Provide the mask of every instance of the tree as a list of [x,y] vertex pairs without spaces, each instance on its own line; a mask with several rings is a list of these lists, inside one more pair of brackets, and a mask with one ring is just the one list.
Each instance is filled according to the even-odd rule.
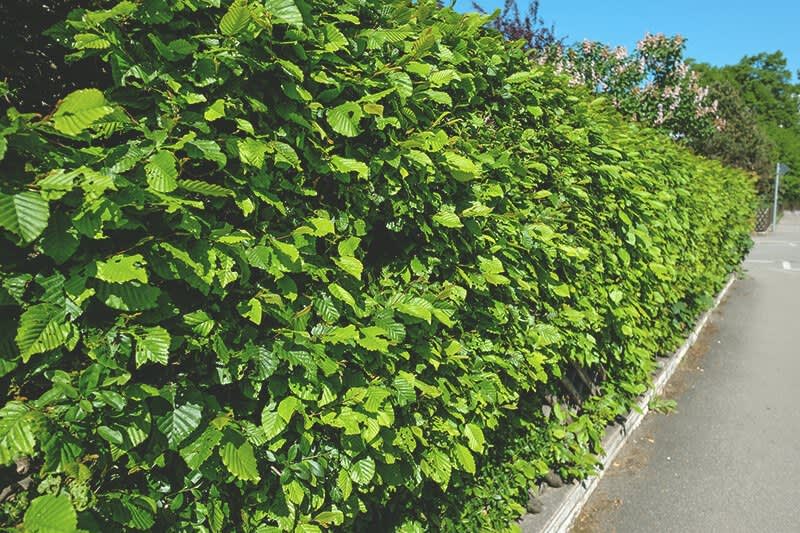
[[[539,0],[533,0],[529,3],[527,11],[523,15],[516,0],[505,0],[503,7],[498,16],[493,21],[491,25],[510,40],[523,40],[527,48],[541,54],[562,42],[563,38],[556,37],[554,25],[547,26],[539,14]],[[473,0],[473,8],[482,13],[486,13],[485,9]]]
[[568,73],[576,84],[581,84],[594,91],[609,97],[617,108],[628,117],[654,127],[668,131],[675,139],[700,140],[708,137],[724,126],[717,113],[718,102],[709,97],[709,89],[701,83],[698,75],[683,58],[685,39],[679,35],[671,36],[646,34],[631,54],[622,46],[613,48],[600,42],[585,41],[571,46],[553,58],[557,68]]
[[[785,57],[781,51],[775,51],[746,56],[736,64],[719,68],[706,65],[695,65],[704,82],[732,87],[740,94],[739,108],[747,108],[752,115],[744,122],[733,120],[732,132],[740,128],[733,136],[741,140],[748,139],[750,147],[755,148],[758,136],[764,137],[769,145],[768,165],[759,164],[757,172],[762,176],[761,191],[771,191],[775,162],[780,161],[790,166],[790,172],[785,178],[781,194],[785,204],[800,205],[800,111],[797,106],[800,96],[800,84],[794,83]],[[727,155],[721,159],[734,155],[729,152],[736,147],[730,144],[726,149]],[[727,121],[737,113],[735,108],[728,111]],[[745,127],[745,122],[752,123]],[[759,133],[752,133],[756,128]]]

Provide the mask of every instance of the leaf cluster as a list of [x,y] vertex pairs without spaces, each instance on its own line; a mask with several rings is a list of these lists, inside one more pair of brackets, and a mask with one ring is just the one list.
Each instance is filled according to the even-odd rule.
[[[644,390],[657,355],[669,351],[748,249],[753,187],[747,175],[693,155],[657,132],[624,122],[603,99],[594,99],[545,67],[532,66],[525,51],[485,27],[488,17],[438,8],[433,2],[313,1],[124,0],[101,10],[78,10],[51,32],[72,47],[72,60],[107,63],[110,77],[68,94],[45,117],[11,108],[0,121],[0,391],[0,461],[3,478],[17,486],[14,465],[26,463],[32,482],[0,506],[0,523],[33,531],[269,531],[374,530],[379,524],[402,531],[503,529],[521,513],[525,488],[553,467],[574,478],[592,472],[604,427]],[[566,401],[565,378],[576,369],[603,377],[591,396]]]

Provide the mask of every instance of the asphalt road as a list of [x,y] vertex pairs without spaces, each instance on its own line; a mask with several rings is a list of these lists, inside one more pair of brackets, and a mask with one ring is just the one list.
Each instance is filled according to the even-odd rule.
[[678,401],[677,411],[668,415],[649,414],[609,468],[575,525],[572,532],[628,533],[633,532],[706,532],[800,532],[800,214],[785,214],[775,233],[755,237],[755,246],[745,262],[746,277],[736,282],[699,340],[669,384],[665,395]]

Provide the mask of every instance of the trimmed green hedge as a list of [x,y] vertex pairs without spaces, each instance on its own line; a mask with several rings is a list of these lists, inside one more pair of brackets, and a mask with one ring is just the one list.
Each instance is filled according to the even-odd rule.
[[[87,80],[91,87],[69,94],[45,117],[10,110],[0,122],[0,382],[5,393],[0,415],[0,476],[16,493],[0,504],[0,523],[33,531],[57,525],[64,531],[291,531],[399,529],[405,531],[503,529],[523,511],[526,487],[553,467],[571,478],[592,472],[605,423],[626,410],[647,385],[656,355],[669,353],[748,249],[754,184],[749,176],[695,156],[657,133],[626,123],[608,107],[545,68],[532,67],[523,49],[484,29],[487,18],[437,8],[433,2],[254,0],[218,6],[219,0],[148,0],[111,4],[108,11],[76,12],[51,34],[74,49],[73,59],[98,58],[110,65],[111,79]],[[594,396],[566,402],[562,376],[576,367],[603,378]],[[25,474],[33,476],[27,491],[14,483]]]

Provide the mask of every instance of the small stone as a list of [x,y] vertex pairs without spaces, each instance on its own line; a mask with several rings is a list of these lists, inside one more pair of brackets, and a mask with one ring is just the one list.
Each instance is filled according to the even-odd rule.
[[533,491],[529,489],[528,493],[529,497],[526,507],[527,511],[533,514],[537,514],[542,512],[544,508],[543,502],[539,499]]
[[551,470],[544,476],[544,480],[550,487],[557,488],[561,487],[565,484],[562,479],[558,474]]

